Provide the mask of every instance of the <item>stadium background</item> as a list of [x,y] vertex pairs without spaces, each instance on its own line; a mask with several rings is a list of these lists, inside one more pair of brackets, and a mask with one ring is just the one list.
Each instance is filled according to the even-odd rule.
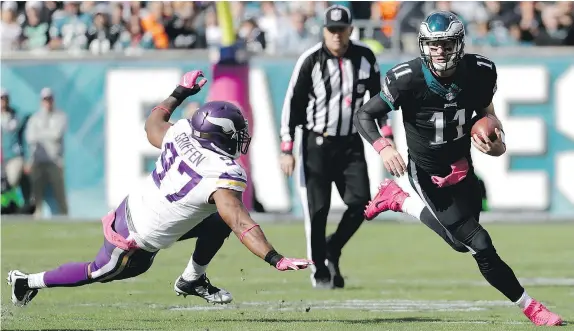
[[[56,106],[68,114],[68,128],[65,138],[65,176],[70,218],[52,217],[46,207],[45,222],[25,222],[33,219],[30,215],[19,217],[2,216],[2,274],[14,268],[30,272],[50,269],[61,262],[90,260],[101,243],[101,225],[97,220],[118,203],[132,183],[139,180],[152,168],[157,152],[146,141],[142,123],[152,107],[170,93],[181,74],[190,69],[203,69],[210,81],[206,89],[181,106],[182,110],[203,103],[213,90],[212,67],[219,56],[233,54],[233,49],[218,50],[225,23],[216,24],[212,2],[165,2],[160,19],[153,19],[158,4],[139,2],[80,2],[79,7],[86,15],[85,26],[66,38],[64,46],[52,43],[44,28],[65,26],[64,12],[71,2],[2,2],[2,9],[16,13],[13,23],[3,17],[0,83],[10,94],[12,104],[21,115],[37,112],[42,87],[49,87],[54,91]],[[12,307],[7,285],[2,285],[2,329],[37,329],[224,330],[452,330],[531,329],[527,319],[481,278],[470,256],[455,253],[421,223],[405,224],[384,221],[365,224],[345,249],[341,266],[348,285],[344,291],[311,291],[307,272],[278,273],[245,250],[237,240],[231,237],[209,267],[210,280],[234,293],[235,302],[224,307],[206,305],[195,298],[179,298],[172,291],[172,283],[189,258],[194,243],[182,242],[160,254],[150,272],[133,280],[42,292],[26,310]],[[574,38],[572,2],[503,2],[497,11],[497,2],[381,2],[337,2],[352,7],[358,29],[353,37],[369,43],[377,55],[382,72],[401,61],[417,56],[416,30],[425,14],[434,9],[452,9],[467,22],[467,52],[478,52],[497,62],[499,78],[494,104],[507,132],[508,154],[494,159],[473,151],[478,170],[487,186],[491,211],[483,213],[483,221],[501,221],[487,226],[499,250],[531,293],[572,323],[574,319],[571,262],[573,222],[545,224],[550,221],[574,221],[574,115],[571,95],[574,90]],[[295,177],[287,180],[279,170],[279,118],[288,81],[298,55],[319,38],[322,10],[332,2],[232,2],[232,28],[250,53],[248,86],[254,138],[250,152],[252,177],[257,197],[266,212],[253,214],[256,221],[286,221],[262,226],[275,246],[294,256],[305,256],[305,238]],[[107,14],[118,30],[116,43],[106,44],[114,25],[105,26],[102,40],[89,46],[81,36],[97,17]],[[385,173],[378,156],[367,146],[372,193]],[[39,34],[23,36],[22,29],[28,27],[27,9],[39,11]],[[398,111],[391,117],[399,150],[406,157],[404,133]],[[127,22],[134,17],[146,21],[150,32],[130,35]],[[170,29],[179,18],[191,19],[193,29]],[[334,193],[332,218],[336,221],[344,205]],[[415,221],[392,212],[381,214],[380,220]],[[260,26],[246,33],[249,19]],[[404,177],[398,183],[412,192]],[[178,110],[173,119],[183,116]]]
[[[69,124],[65,139],[65,179],[71,218],[96,219],[118,203],[130,186],[152,169],[157,152],[147,143],[142,127],[147,112],[167,95],[181,74],[190,69],[202,69],[211,79],[211,67],[218,54],[218,45],[208,19],[215,7],[207,2],[196,2],[191,5],[175,2],[163,4],[163,17],[156,22],[164,23],[166,33],[174,18],[191,16],[194,22],[196,36],[211,40],[205,44],[189,45],[185,51],[171,41],[167,49],[144,49],[140,46],[99,48],[82,40],[81,33],[68,38],[65,48],[50,45],[32,46],[23,37],[13,44],[3,40],[1,71],[1,85],[9,91],[12,105],[21,113],[32,113],[38,108],[40,89],[48,86],[54,91],[57,107],[67,113]],[[489,158],[474,151],[478,170],[486,182],[490,207],[493,213],[505,213],[503,219],[574,218],[574,138],[572,103],[568,94],[574,90],[574,51],[572,46],[556,46],[572,38],[572,26],[560,28],[571,35],[549,42],[539,36],[530,37],[523,31],[517,40],[512,33],[517,24],[522,24],[520,14],[528,10],[523,2],[511,7],[506,2],[495,16],[489,4],[448,2],[426,3],[407,2],[400,6],[373,2],[360,5],[348,2],[355,12],[357,29],[353,37],[370,43],[377,54],[382,73],[398,62],[417,55],[411,44],[416,44],[410,22],[432,9],[445,8],[460,12],[468,31],[467,52],[479,52],[497,62],[500,86],[493,102],[507,130],[508,153],[500,158]],[[269,3],[245,2],[231,7],[239,39],[244,41],[251,56],[248,87],[253,115],[254,137],[250,155],[253,185],[259,201],[267,214],[284,218],[286,213],[300,218],[301,210],[294,178],[288,179],[281,175],[278,162],[278,131],[282,103],[292,69],[300,51],[276,46],[293,38],[310,45],[319,40],[320,12],[327,2],[273,2],[275,16],[270,16]],[[49,3],[29,2],[18,4],[16,17],[25,27],[28,13],[35,8],[41,13],[48,11],[53,29],[60,21],[69,4],[59,5],[61,9],[47,9]],[[82,2],[79,9],[90,19],[109,14],[113,21],[120,3]],[[386,174],[377,155],[367,146],[372,192]],[[537,2],[533,8],[542,30],[550,21],[548,12],[557,10],[561,3],[548,3],[541,8]],[[274,26],[283,23],[296,30],[299,15],[306,15],[305,32],[295,36],[280,34]],[[392,114],[399,150],[407,157],[400,115]],[[261,25],[255,38],[243,37],[241,30],[250,19]],[[153,17],[156,3],[144,3],[138,14],[143,21]],[[343,203],[333,189],[333,204],[335,213],[343,208]],[[208,94],[207,90],[191,98],[190,102],[204,102]],[[133,3],[124,5],[123,16],[128,11],[135,15]],[[412,191],[406,179],[398,179],[402,186]],[[382,218],[396,216],[386,212]],[[538,44],[555,46],[536,47]]]

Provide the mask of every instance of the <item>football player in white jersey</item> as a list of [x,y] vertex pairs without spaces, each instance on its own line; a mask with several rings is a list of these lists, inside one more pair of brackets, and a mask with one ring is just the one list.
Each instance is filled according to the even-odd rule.
[[162,150],[155,169],[140,187],[133,189],[118,207],[102,219],[104,232],[104,244],[93,261],[68,263],[52,270],[31,274],[12,269],[8,275],[8,282],[12,287],[12,302],[18,306],[26,306],[37,294],[39,289],[58,287],[75,287],[98,282],[102,283],[139,276],[150,268],[158,251],[169,247],[178,241],[190,238],[197,238],[195,251],[185,271],[177,278],[174,287],[177,294],[198,296],[212,303],[229,303],[232,299],[231,294],[210,284],[205,273],[207,266],[232,231],[250,251],[280,271],[304,269],[313,263],[308,260],[287,258],[277,253],[260,228],[252,219],[242,203],[242,193],[246,187],[246,173],[235,161],[242,154],[246,154],[250,143],[247,122],[239,109],[231,103],[220,101],[206,103],[195,112],[191,119],[182,119],[172,125],[169,121],[171,114],[187,97],[197,93],[206,82],[201,71],[193,71],[185,74],[173,93],[158,106],[153,109],[146,122],[145,128],[149,142]]

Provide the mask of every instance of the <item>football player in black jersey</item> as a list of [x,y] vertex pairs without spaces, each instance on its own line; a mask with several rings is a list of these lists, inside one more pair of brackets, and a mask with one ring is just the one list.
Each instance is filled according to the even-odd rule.
[[[376,196],[367,206],[365,213],[366,219],[372,219],[385,210],[407,213],[419,219],[438,234],[458,252],[471,252],[483,276],[489,283],[522,309],[525,315],[536,325],[563,325],[562,319],[526,293],[511,269],[499,256],[488,233],[478,222],[482,205],[481,188],[473,167],[470,150],[471,143],[482,152],[492,156],[501,156],[506,150],[503,131],[496,129],[497,139],[491,142],[487,137],[470,136],[472,124],[479,118],[488,114],[495,116],[492,100],[496,89],[497,72],[495,64],[483,56],[464,53],[464,26],[457,16],[449,12],[436,12],[429,15],[421,24],[419,34],[420,57],[397,65],[386,73],[379,97],[373,97],[355,114],[354,123],[362,136],[370,142],[383,159],[386,168],[392,175],[401,176],[406,172],[412,185],[420,197],[411,197],[393,181],[388,179],[382,183]],[[387,139],[381,136],[375,120],[400,107],[402,112],[408,150],[408,160],[407,164]]]

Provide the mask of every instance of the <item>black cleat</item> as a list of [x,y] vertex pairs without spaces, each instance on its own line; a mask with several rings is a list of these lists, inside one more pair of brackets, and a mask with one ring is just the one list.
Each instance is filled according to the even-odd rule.
[[343,277],[340,271],[338,257],[337,259],[327,258],[325,262],[325,263],[331,274],[334,289],[335,288],[344,288],[345,284],[344,278]]
[[187,281],[181,276],[178,277],[174,285],[174,289],[178,296],[182,294],[185,298],[188,295],[193,295],[205,299],[208,303],[219,304],[226,304],[232,302],[232,295],[224,289],[220,289],[212,285],[204,273],[201,277],[193,281]]
[[332,278],[329,271],[326,267],[322,267],[324,268],[317,268],[315,272],[313,272],[311,276],[311,280],[313,288],[318,289],[332,289],[333,287]]

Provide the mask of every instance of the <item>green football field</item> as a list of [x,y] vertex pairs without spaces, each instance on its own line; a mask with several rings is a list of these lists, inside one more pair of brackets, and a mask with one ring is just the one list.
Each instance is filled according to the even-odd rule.
[[[79,288],[61,288],[44,290],[25,308],[13,307],[10,301],[10,288],[5,282],[2,286],[2,330],[338,330],[529,330],[534,328],[520,310],[484,281],[471,255],[454,252],[433,233],[419,224],[366,223],[345,249],[340,263],[348,286],[342,290],[315,290],[310,287],[309,271],[279,272],[254,256],[232,236],[209,267],[208,274],[213,284],[229,290],[234,296],[234,302],[226,306],[211,305],[196,297],[177,297],[172,288],[173,282],[185,267],[194,248],[194,241],[181,242],[158,254],[151,270],[138,278],[105,284],[95,284]],[[540,300],[571,324],[564,329],[570,329],[574,323],[574,289],[573,244],[574,224],[487,224],[499,253],[514,270],[525,285],[530,295]],[[92,261],[102,242],[101,223],[4,223],[2,227],[2,278],[12,267],[27,272],[43,271],[69,261]],[[305,236],[302,224],[284,223],[280,224],[262,224],[267,236],[279,251],[287,256],[305,257]]]

